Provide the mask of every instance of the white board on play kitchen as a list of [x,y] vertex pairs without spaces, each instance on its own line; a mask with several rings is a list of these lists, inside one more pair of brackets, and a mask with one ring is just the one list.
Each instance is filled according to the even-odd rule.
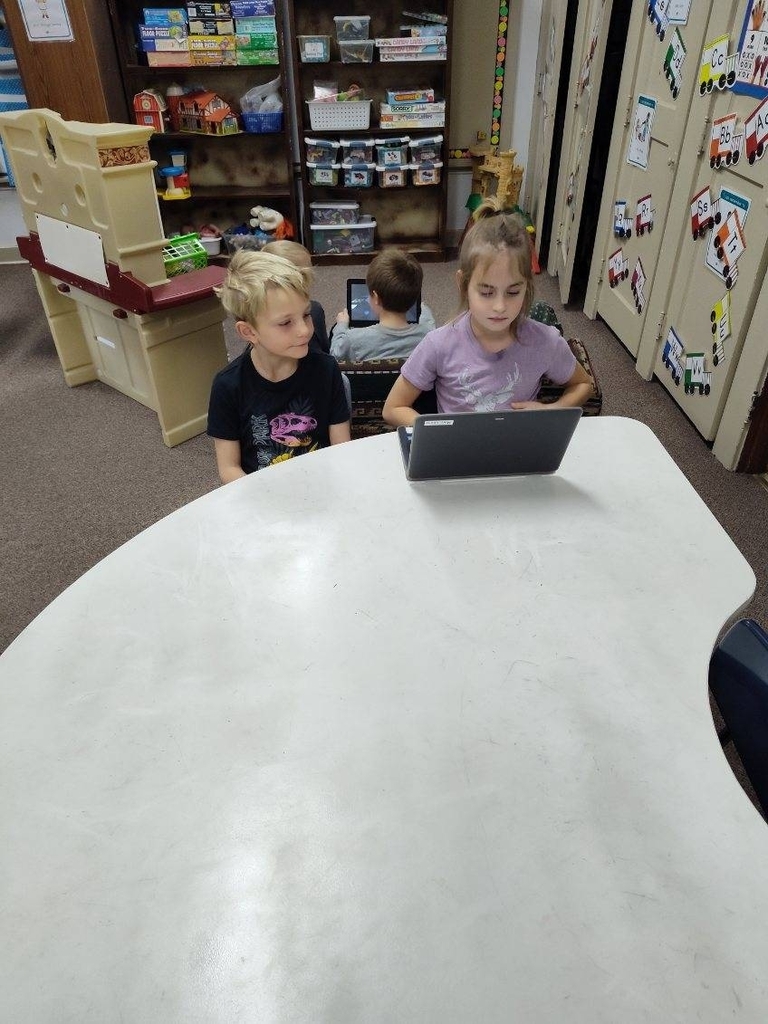
[[104,286],[109,286],[102,243],[102,236],[97,232],[64,222],[42,214],[36,214],[37,229],[44,258],[51,266]]

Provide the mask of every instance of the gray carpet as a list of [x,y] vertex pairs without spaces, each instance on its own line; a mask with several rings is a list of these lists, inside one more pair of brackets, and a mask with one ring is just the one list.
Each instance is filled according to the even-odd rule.
[[[0,352],[0,455],[3,485],[0,494],[0,531],[3,541],[3,569],[0,581],[0,651],[63,589],[112,550],[163,516],[217,486],[212,444],[204,435],[169,450],[163,445],[154,413],[98,382],[70,389],[65,384],[28,267],[4,265],[0,267],[0,315],[4,328]],[[768,492],[758,479],[732,474],[723,469],[661,385],[644,381],[635,373],[631,358],[603,324],[590,321],[580,312],[563,310],[557,300],[556,283],[544,274],[537,278],[537,295],[558,309],[568,335],[580,337],[587,346],[603,386],[605,414],[634,416],[650,425],[754,568],[759,584],[749,614],[768,627]],[[424,297],[442,323],[456,311],[455,264],[426,264]],[[317,269],[315,291],[331,322],[344,302],[346,277],[365,275],[365,267],[323,267]],[[239,344],[228,330],[230,351],[239,351]]]

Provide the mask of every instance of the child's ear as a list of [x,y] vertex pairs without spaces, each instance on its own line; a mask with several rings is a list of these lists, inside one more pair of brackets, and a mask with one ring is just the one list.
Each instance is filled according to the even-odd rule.
[[243,340],[252,345],[258,342],[258,333],[254,327],[246,321],[238,320],[235,323],[235,328],[236,332]]

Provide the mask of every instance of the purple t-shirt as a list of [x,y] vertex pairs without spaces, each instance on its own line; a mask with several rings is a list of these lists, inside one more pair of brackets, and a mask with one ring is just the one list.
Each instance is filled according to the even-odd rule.
[[498,353],[489,353],[480,345],[471,328],[469,313],[465,313],[455,321],[428,333],[418,345],[403,365],[401,373],[415,387],[424,392],[435,386],[438,410],[442,412],[476,412],[508,409],[513,401],[528,401],[535,398],[544,375],[557,384],[566,384],[573,374],[578,362],[565,341],[556,328],[525,318],[517,326],[517,339],[506,349]]

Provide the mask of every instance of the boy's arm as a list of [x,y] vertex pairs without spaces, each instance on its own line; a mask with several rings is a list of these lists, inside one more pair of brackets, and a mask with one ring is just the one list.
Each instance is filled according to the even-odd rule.
[[338,361],[350,360],[350,337],[349,316],[346,310],[342,310],[337,316],[335,325],[332,332],[330,346],[330,354]]
[[222,485],[247,475],[241,466],[241,447],[239,441],[214,438],[216,461],[219,475]]
[[393,386],[385,402],[382,413],[383,419],[389,424],[395,426],[411,426],[419,413],[412,407],[422,392],[412,384],[401,374]]
[[428,305],[422,303],[419,321],[419,326],[424,328],[425,332],[433,330],[436,328],[436,324],[433,313]]
[[334,445],[346,442],[351,440],[351,435],[350,420],[344,422],[329,425],[329,437],[330,445]]

